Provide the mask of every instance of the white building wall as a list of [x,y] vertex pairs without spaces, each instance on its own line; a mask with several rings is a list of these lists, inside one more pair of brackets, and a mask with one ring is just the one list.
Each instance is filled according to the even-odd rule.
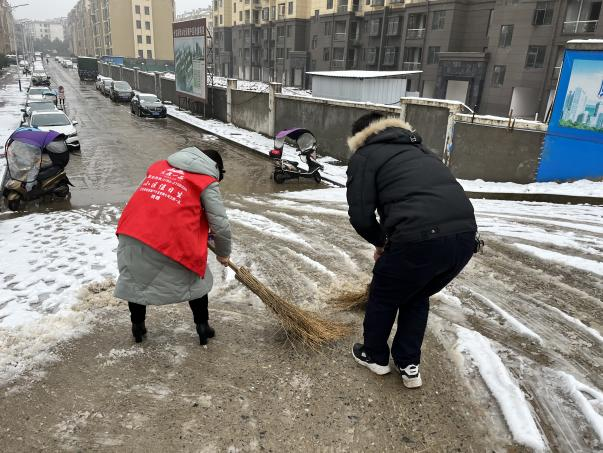
[[380,104],[388,104],[392,105],[398,103],[401,97],[406,96],[406,79],[394,78],[371,78],[365,79],[337,77],[312,76],[312,96],[315,97],[354,101],[359,102],[370,102]]
[[28,27],[35,40],[36,39],[42,39],[47,38],[52,41],[58,39],[63,42],[65,37],[64,32],[64,26],[62,21],[32,21],[28,23]]

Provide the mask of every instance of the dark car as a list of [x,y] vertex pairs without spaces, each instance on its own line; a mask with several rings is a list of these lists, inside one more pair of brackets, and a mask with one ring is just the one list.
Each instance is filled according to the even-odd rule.
[[134,94],[132,88],[128,82],[122,81],[112,81],[109,95],[112,100],[117,102],[121,101],[125,101],[130,102]]
[[141,117],[167,118],[167,110],[158,97],[153,94],[138,93],[131,99],[131,112]]

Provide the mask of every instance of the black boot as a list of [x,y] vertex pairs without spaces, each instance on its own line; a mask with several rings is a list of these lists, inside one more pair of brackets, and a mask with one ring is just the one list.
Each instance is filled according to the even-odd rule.
[[142,342],[143,338],[143,336],[145,336],[147,332],[144,321],[140,323],[133,323],[132,326],[132,333],[134,337],[136,343],[138,343]]
[[209,338],[213,338],[215,335],[215,330],[209,326],[208,322],[206,322],[202,323],[196,324],[196,329],[200,339],[200,344],[202,345],[206,345],[207,343],[207,339]]

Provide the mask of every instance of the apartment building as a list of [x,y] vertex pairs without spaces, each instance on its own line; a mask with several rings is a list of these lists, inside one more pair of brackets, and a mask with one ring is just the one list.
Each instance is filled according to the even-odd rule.
[[74,54],[92,56],[113,55],[134,58],[162,60],[173,60],[172,22],[174,21],[174,0],[80,0],[68,15],[68,34]]
[[213,36],[213,21],[214,17],[212,7],[206,8],[199,8],[187,11],[177,15],[176,21],[182,21],[198,19],[206,19],[206,28],[208,32],[209,36]]
[[32,38],[37,40],[46,39],[53,41],[56,39],[63,42],[65,38],[64,23],[65,23],[63,18],[56,19],[40,21],[32,20],[27,21],[26,26],[26,31]]
[[546,115],[557,80],[565,43],[570,39],[603,38],[603,26],[599,21],[602,0],[414,0],[407,2],[401,0],[214,0],[214,53],[217,59],[216,71],[219,75],[278,82],[299,86],[308,86],[306,72],[328,70],[422,70],[421,76],[409,82],[408,90],[425,97],[460,100],[481,113],[508,115],[512,109],[514,116],[542,119]]
[[0,0],[0,53],[6,54],[10,54],[15,51],[14,38],[14,21],[11,8],[6,0]]

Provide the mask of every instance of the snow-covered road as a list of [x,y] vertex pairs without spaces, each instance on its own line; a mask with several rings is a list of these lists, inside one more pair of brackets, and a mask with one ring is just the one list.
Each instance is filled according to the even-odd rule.
[[[603,286],[600,258],[603,247],[603,207],[481,200],[474,202],[480,227],[487,244],[484,254],[476,255],[459,279],[433,299],[430,329],[457,359],[470,384],[465,391],[490,408],[493,435],[511,436],[517,442],[540,450],[583,451],[600,445],[603,426],[601,389],[603,385],[600,369],[603,364],[603,343],[601,317]],[[115,206],[98,206],[90,209],[29,215],[0,221],[0,255],[10,257],[10,267],[0,271],[0,379],[5,382],[23,373],[37,370],[42,362],[52,359],[52,347],[59,341],[84,333],[90,321],[77,308],[77,294],[80,286],[115,274],[114,249],[114,223],[119,211]],[[233,257],[282,294],[301,305],[326,310],[328,297],[345,286],[359,285],[369,280],[371,250],[356,236],[347,222],[344,189],[324,190],[282,193],[277,196],[230,196],[227,202],[237,239]],[[228,272],[217,270],[214,296],[224,300],[245,300],[249,297]]]

